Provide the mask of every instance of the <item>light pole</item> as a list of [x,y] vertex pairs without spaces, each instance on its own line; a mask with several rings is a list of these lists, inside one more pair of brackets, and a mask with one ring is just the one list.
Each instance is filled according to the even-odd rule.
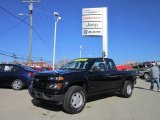
[[54,71],[55,60],[55,56],[56,50],[55,52],[56,48],[55,50],[56,46],[56,34],[57,28],[57,24],[59,21],[60,19],[61,21],[61,16],[60,18],[59,13],[55,12],[54,13],[55,24],[54,31],[54,41],[53,54],[53,69]]
[[82,56],[82,52],[83,46],[80,46],[80,59]]

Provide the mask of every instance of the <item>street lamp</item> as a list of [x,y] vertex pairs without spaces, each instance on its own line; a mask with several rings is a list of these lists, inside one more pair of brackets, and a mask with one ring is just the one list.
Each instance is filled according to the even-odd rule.
[[80,46],[80,59],[82,56],[82,52],[83,46]]
[[56,34],[57,28],[57,24],[61,19],[60,15],[58,14],[60,13],[54,12],[55,25],[54,32],[54,41],[53,54],[53,69],[54,71],[55,59],[55,51],[56,49],[55,50],[56,46]]
[[20,16],[30,16],[28,14],[22,13],[17,14]]

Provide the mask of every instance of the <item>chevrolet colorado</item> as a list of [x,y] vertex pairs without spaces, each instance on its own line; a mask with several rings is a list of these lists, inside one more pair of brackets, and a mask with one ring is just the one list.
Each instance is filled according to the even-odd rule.
[[85,106],[87,99],[87,97],[92,95],[99,94],[106,92],[117,92],[121,93],[122,96],[127,98],[131,97],[134,86],[136,82],[136,73],[133,71],[117,71],[115,64],[113,60],[109,58],[79,58],[67,63],[59,69],[58,70],[41,72],[35,74],[34,79],[32,83],[29,87],[28,90],[30,94],[32,97],[41,101],[47,101],[55,103],[59,103],[63,104],[63,107],[65,111],[71,114],[75,114],[81,112]]

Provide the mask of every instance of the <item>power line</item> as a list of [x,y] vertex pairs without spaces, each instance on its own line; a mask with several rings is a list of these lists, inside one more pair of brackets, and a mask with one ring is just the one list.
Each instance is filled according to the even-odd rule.
[[[41,36],[42,34],[44,39],[45,37],[45,40],[41,40],[48,48],[50,50],[51,50],[49,46],[50,45],[52,44],[47,40],[46,42],[46,39],[49,39],[48,37],[49,35],[46,36],[46,33],[45,35],[46,31],[49,31],[43,28],[45,27],[41,27],[42,25],[41,23],[42,23],[43,23],[41,18],[41,22],[40,24],[39,20],[35,17],[34,21],[35,19],[35,21],[37,33],[39,31],[41,34]],[[41,17],[39,15],[40,19]],[[37,28],[37,26],[38,26],[38,27]],[[34,32],[35,32],[35,31],[34,30]],[[38,35],[38,37],[39,37],[39,36]]]
[[51,50],[47,43],[46,42],[41,36],[35,28],[35,26],[33,29],[35,33],[39,36],[40,40],[45,44],[50,51],[51,51]]
[[15,18],[19,20],[25,24],[29,26],[29,24],[23,20],[19,18],[4,8],[0,6],[0,10],[1,9]]
[[[48,18],[47,14],[46,13],[44,17],[46,20],[47,25],[48,23],[48,27],[51,34],[50,39],[52,40],[54,36],[53,35],[53,27],[50,26],[52,26],[51,22]],[[45,10],[46,10],[44,6],[44,4],[41,4],[42,9]],[[52,16],[51,15],[51,17],[52,17]]]
[[[21,21],[17,23],[11,27],[4,31],[0,33],[0,35],[6,34],[7,33],[19,25],[22,21]],[[23,18],[25,19],[21,19],[24,20],[28,17]]]
[[[1,55],[13,58],[15,59],[28,60],[28,56],[16,54],[16,53],[9,52],[1,50],[0,51],[0,55]],[[33,61],[37,59],[41,60],[42,58],[43,57],[32,57],[33,59],[32,58]],[[43,59],[43,60],[44,60],[45,59]]]
[[10,55],[3,53],[0,52],[0,56],[1,55],[9,57],[18,59],[27,60],[26,58],[17,57],[16,54]]
[[[65,20],[69,22],[71,22],[75,24],[80,24],[80,23],[70,19],[63,17],[63,20]],[[48,15],[51,16],[53,15],[51,14],[50,13],[43,10],[42,10],[35,8],[34,9],[36,10],[43,13]]]
[[[16,16],[4,8],[0,6],[0,10],[1,9],[10,15],[19,20],[25,24],[29,26],[30,26],[28,23],[21,19]],[[48,49],[48,46],[45,41],[38,32],[35,28],[34,26],[33,28],[34,32],[35,32],[40,39],[40,40],[44,42],[44,43],[47,47]],[[50,48],[49,49],[50,51]]]

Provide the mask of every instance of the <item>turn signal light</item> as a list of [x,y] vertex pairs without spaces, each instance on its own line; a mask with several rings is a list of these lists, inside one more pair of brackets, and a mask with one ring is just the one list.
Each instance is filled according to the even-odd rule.
[[64,77],[61,77],[60,75],[59,80],[64,80]]

